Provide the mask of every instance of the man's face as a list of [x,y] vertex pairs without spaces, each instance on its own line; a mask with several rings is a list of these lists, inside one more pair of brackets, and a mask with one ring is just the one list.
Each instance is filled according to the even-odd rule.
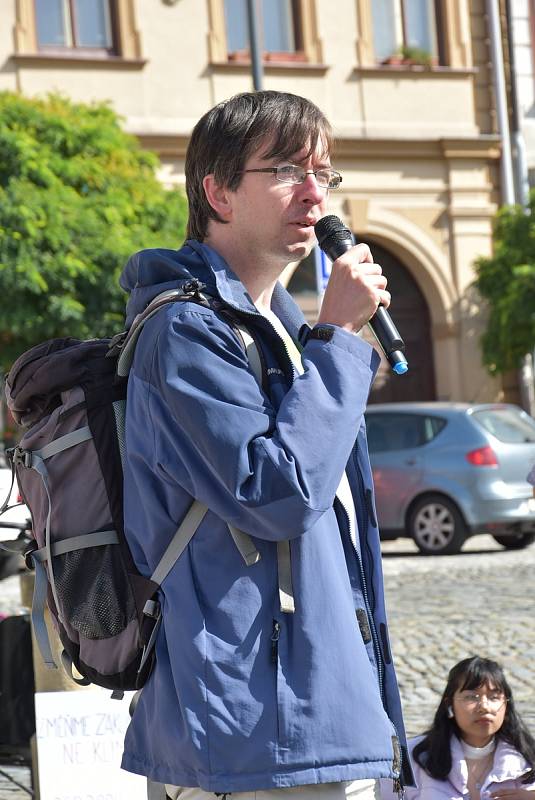
[[[238,190],[230,193],[232,209],[229,226],[236,241],[248,248],[252,258],[256,254],[272,260],[279,260],[282,267],[292,261],[300,260],[309,254],[315,242],[314,225],[327,212],[328,190],[319,186],[314,175],[308,174],[302,184],[283,183],[272,173],[253,172],[243,174]],[[261,150],[249,158],[244,166],[245,170],[276,167],[282,164],[297,164],[307,171],[330,167],[330,160],[321,147],[307,159],[308,148],[304,147],[287,159],[275,158],[265,160]]]

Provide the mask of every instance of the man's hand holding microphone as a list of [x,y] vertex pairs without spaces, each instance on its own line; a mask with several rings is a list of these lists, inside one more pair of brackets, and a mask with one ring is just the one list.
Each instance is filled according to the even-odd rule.
[[374,263],[369,247],[363,244],[353,244],[353,236],[337,217],[330,215],[319,220],[314,227],[319,246],[333,262],[331,273],[324,295],[318,323],[333,324],[356,333],[368,322],[395,374],[403,374],[409,369],[404,353],[405,345],[387,310],[391,297],[386,288],[387,282],[380,266]]

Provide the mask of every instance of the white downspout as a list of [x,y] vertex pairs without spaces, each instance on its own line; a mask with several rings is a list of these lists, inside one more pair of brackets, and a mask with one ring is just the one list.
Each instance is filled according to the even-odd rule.
[[487,0],[487,10],[489,21],[490,45],[495,84],[496,106],[499,132],[502,140],[501,166],[502,186],[502,204],[515,204],[515,194],[509,122],[505,81],[502,44],[498,0]]

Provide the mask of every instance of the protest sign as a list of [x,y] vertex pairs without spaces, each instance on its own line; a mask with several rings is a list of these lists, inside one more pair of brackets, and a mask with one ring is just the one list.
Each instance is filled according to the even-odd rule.
[[146,778],[122,771],[120,765],[125,731],[130,721],[129,706],[132,693],[126,693],[122,701],[112,699],[109,691],[96,689],[82,692],[44,692],[35,694],[36,722],[40,800],[147,800]]

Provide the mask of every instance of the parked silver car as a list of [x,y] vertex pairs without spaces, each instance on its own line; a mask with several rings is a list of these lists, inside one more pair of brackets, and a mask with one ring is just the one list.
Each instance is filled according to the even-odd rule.
[[535,541],[535,498],[526,477],[535,460],[535,421],[517,406],[508,404],[398,403],[370,405],[366,413],[369,449],[375,483],[378,521],[383,539],[411,536],[423,554],[458,554],[468,536],[484,532],[490,533],[505,548],[520,549]]

